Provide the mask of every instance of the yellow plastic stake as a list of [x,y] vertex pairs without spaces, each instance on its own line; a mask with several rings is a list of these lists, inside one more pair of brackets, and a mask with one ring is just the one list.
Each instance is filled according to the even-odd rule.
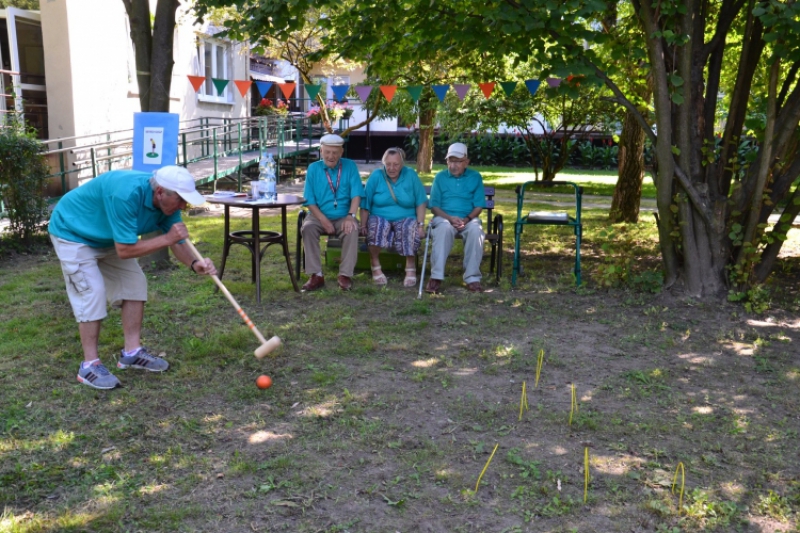
[[520,403],[519,422],[522,418],[523,410],[529,410],[527,399],[526,383],[527,382],[523,381],[522,388]]
[[588,502],[587,501],[588,491],[588,486],[590,478],[589,471],[589,448],[585,446],[585,455],[584,460],[585,476],[584,499],[584,503]]
[[538,355],[536,371],[535,378],[535,387],[537,389],[540,376],[543,363],[544,354],[544,350],[540,348],[540,351]]
[[480,483],[481,480],[488,467],[491,462],[493,457],[499,446],[499,442],[495,447],[486,464],[480,474],[476,484],[475,491],[477,493]]
[[578,403],[577,403],[575,386],[573,383],[571,386],[571,406],[569,420],[569,425],[572,425],[573,415],[578,412]]
[[685,469],[683,463],[679,462],[676,468],[675,474],[673,480],[671,491],[674,496],[678,473],[679,469],[681,473],[681,485],[679,495],[679,500],[678,513],[680,516],[682,509],[682,501],[684,492],[685,482]]
[[523,392],[524,406],[526,411],[530,409],[529,408],[527,397],[527,391],[526,382],[523,382]]

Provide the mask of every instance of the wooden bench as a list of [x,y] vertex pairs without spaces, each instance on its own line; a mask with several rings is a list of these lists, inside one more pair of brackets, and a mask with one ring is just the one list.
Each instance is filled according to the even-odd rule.
[[[512,286],[516,286],[517,277],[521,270],[520,257],[520,242],[523,229],[525,225],[556,225],[572,227],[576,238],[576,255],[574,271],[577,286],[581,285],[580,247],[582,235],[581,208],[583,188],[572,182],[560,181],[530,181],[516,187],[517,199],[517,217],[515,223],[515,245],[512,275]],[[574,215],[567,212],[551,211],[534,211],[523,213],[523,208],[526,189],[547,188],[557,187],[559,186],[571,186],[574,190],[574,198],[575,204]]]
[[[495,187],[485,186],[484,191],[486,198],[486,206],[483,210],[486,214],[486,225],[484,229],[487,241],[491,242],[492,248],[490,259],[490,273],[496,271],[496,278],[498,282],[502,274],[502,260],[503,218],[501,214],[493,212],[495,208]],[[298,216],[297,227],[296,254],[295,270],[297,279],[299,279],[301,270],[305,266],[302,242],[301,228],[307,214],[307,210],[301,210]],[[388,271],[398,270],[402,271],[405,265],[403,259],[395,253],[382,251],[380,257],[382,268]],[[334,237],[328,237],[328,247],[340,246],[338,239]],[[366,254],[364,238],[360,237],[359,255]],[[369,264],[358,266],[364,261],[361,257],[356,267],[369,270]],[[425,186],[426,194],[430,196],[431,186]],[[399,262],[399,257],[403,262]]]

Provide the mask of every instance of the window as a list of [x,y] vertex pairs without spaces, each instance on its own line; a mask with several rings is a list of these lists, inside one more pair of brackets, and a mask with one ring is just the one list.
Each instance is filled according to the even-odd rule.
[[[233,103],[233,69],[229,43],[206,39],[198,41],[197,50],[198,74],[206,78],[198,93],[199,100],[207,102],[224,103]],[[231,80],[219,96],[211,78],[226,80]]]

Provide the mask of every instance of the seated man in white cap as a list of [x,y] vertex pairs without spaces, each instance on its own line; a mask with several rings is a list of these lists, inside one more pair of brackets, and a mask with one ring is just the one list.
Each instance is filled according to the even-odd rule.
[[359,226],[356,216],[364,190],[356,164],[351,160],[342,158],[344,139],[338,135],[328,134],[321,137],[320,160],[309,165],[304,189],[305,205],[310,212],[304,221],[301,231],[305,255],[305,269],[310,278],[303,286],[303,291],[313,291],[324,287],[319,239],[323,235],[335,235],[342,241],[342,252],[337,285],[343,290],[351,290],[353,284],[352,279],[358,252]]
[[431,276],[426,286],[426,292],[438,294],[444,276],[445,264],[456,236],[460,234],[464,243],[463,278],[470,292],[482,292],[480,265],[482,259],[485,236],[481,226],[480,214],[485,205],[484,185],[480,173],[466,167],[469,163],[467,148],[462,142],[450,145],[446,156],[447,170],[442,170],[435,176],[431,191],[429,206],[434,216],[431,222],[432,247],[431,256]]
[[[130,368],[161,372],[168,368],[168,363],[141,346],[140,337],[145,303],[147,299],[147,280],[136,259],[169,246],[176,258],[197,274],[213,275],[217,272],[210,258],[196,259],[184,241],[189,236],[180,213],[188,204],[199,205],[206,201],[196,190],[194,178],[185,168],[167,165],[153,173],[129,170],[110,171],[67,193],[58,203],[50,218],[49,233],[56,253],[60,260],[69,299],[77,321],[84,357],[77,376],[79,382],[98,389],[112,389],[121,383],[99,360],[98,343],[102,320],[107,316],[106,301],[120,309],[125,342],[117,363],[119,369]],[[141,241],[138,236],[161,229],[162,235]]]

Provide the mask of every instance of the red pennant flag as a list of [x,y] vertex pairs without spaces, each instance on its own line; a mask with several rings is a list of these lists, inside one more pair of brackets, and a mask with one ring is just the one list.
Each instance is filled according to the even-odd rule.
[[488,82],[486,83],[480,83],[478,84],[485,97],[485,98],[489,99],[495,87],[496,83],[497,82]]
[[287,82],[282,84],[278,84],[285,98],[287,99],[291,98],[295,88],[296,84],[295,82]]
[[397,89],[397,85],[383,85],[379,87],[381,91],[389,103],[391,102],[394,96]]
[[234,80],[234,84],[235,83],[242,97],[244,97],[249,90],[253,82],[249,80]]
[[201,76],[199,76],[187,75],[191,84],[193,87],[195,92],[199,91],[200,88],[203,84],[205,80],[205,77]]

